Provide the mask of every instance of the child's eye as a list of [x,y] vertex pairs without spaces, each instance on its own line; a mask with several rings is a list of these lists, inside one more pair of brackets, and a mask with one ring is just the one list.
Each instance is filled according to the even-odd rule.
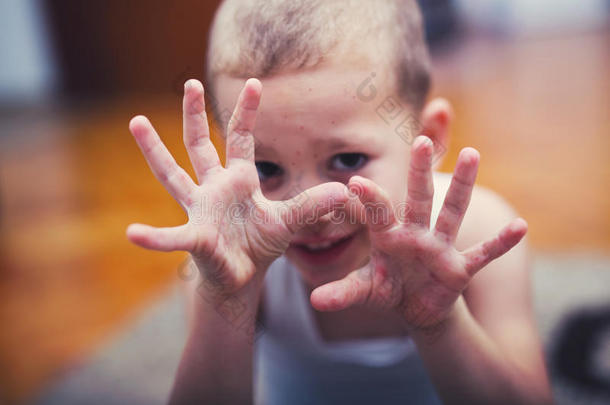
[[367,162],[369,158],[365,155],[360,153],[342,153],[336,155],[332,157],[329,163],[329,169],[339,171],[346,171],[357,170],[364,166]]
[[273,177],[281,175],[283,171],[281,167],[271,162],[265,161],[260,161],[255,163],[259,177],[261,182],[267,181]]

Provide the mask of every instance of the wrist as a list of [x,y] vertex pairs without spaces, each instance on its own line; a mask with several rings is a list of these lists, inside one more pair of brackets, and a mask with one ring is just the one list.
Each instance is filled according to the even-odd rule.
[[452,305],[447,314],[443,319],[436,323],[425,327],[413,328],[410,332],[411,335],[416,344],[422,344],[431,345],[443,339],[443,337],[450,333],[464,318],[468,310],[462,295],[460,295],[456,301]]
[[197,295],[209,304],[219,304],[231,297],[237,297],[249,301],[257,298],[262,288],[265,273],[268,266],[258,266],[251,271],[252,275],[248,280],[237,282],[232,275],[227,275],[225,270],[212,269],[211,265],[200,258],[191,254],[185,265],[180,268],[179,273],[181,278],[196,285],[196,291]]
[[221,305],[228,300],[238,300],[249,306],[258,305],[261,292],[263,287],[264,273],[256,273],[247,283],[237,289],[229,289],[224,285],[216,280],[207,278],[201,274],[198,275],[197,280],[195,293],[201,303],[206,303],[213,306]]
[[193,333],[208,332],[213,329],[218,335],[227,334],[239,337],[237,339],[246,338],[252,344],[260,331],[257,319],[258,309],[262,292],[263,276],[257,274],[251,281],[237,291],[228,292],[214,283],[199,275],[194,293],[193,328]]

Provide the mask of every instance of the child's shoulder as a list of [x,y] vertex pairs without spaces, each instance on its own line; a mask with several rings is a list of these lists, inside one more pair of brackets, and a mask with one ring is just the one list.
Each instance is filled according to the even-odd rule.
[[[462,224],[456,243],[458,249],[469,247],[483,240],[487,240],[497,234],[500,229],[513,219],[517,217],[517,213],[505,199],[499,194],[486,187],[475,185],[472,194],[470,203]],[[452,174],[439,172],[435,172],[433,177],[434,179],[434,198],[432,215],[433,215],[434,222],[441,208],[452,178]]]

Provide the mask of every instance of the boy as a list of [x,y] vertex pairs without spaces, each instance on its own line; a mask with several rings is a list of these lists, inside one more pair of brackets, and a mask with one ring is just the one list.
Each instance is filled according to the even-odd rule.
[[[272,404],[375,403],[520,404],[550,403],[550,392],[530,304],[526,246],[520,241],[528,228],[498,195],[474,185],[480,155],[470,147],[460,152],[453,176],[432,172],[434,158],[446,143],[451,114],[449,103],[439,98],[425,103],[429,87],[429,65],[416,1],[227,0],[221,5],[213,24],[207,61],[208,87],[217,121],[226,126],[226,167],[222,166],[209,137],[202,84],[193,79],[184,84],[184,141],[197,176],[197,185],[175,162],[145,117],[134,117],[129,127],[155,175],[190,216],[187,224],[170,229],[134,224],[127,229],[129,240],[148,249],[189,251],[198,273],[198,289],[191,297],[190,331],[171,397],[172,403],[256,403]],[[262,335],[251,344],[258,314],[264,328]],[[414,122],[422,123],[416,140],[409,130]],[[405,110],[407,117],[397,128],[392,120]],[[231,119],[226,116],[237,99]]]

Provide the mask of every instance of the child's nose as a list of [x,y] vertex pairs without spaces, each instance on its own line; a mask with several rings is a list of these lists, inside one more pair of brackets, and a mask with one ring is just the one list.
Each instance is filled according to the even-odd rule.
[[329,180],[323,178],[319,174],[315,173],[307,173],[301,172],[292,179],[289,190],[283,199],[288,199],[296,196],[303,192],[305,192],[303,196],[307,198],[307,190],[311,188],[326,182]]

